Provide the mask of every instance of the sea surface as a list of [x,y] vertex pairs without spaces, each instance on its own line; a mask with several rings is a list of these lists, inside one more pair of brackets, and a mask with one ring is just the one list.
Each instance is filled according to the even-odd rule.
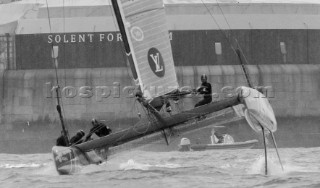
[[280,148],[279,151],[283,164],[284,170],[282,170],[275,151],[273,148],[268,148],[268,175],[265,175],[265,167],[264,150],[260,149],[224,150],[215,150],[196,152],[155,152],[141,151],[137,150],[124,152],[111,156],[108,162],[103,163],[99,165],[91,165],[81,168],[80,172],[72,175],[58,175],[55,169],[51,154],[30,154],[26,155],[0,154],[0,187],[24,187],[55,187],[92,187],[124,187],[128,188],[155,187],[190,187],[194,188],[199,187],[214,187],[219,188],[230,187],[257,188],[261,187],[265,188],[278,187],[284,188],[289,187],[312,187],[316,188],[320,187],[320,148]]

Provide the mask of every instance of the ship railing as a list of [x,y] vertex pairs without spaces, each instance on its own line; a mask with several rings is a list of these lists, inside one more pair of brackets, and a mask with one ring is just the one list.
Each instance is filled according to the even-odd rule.
[[7,33],[3,35],[0,35],[0,70],[14,70],[16,69],[15,56],[15,39],[14,35],[11,35]]

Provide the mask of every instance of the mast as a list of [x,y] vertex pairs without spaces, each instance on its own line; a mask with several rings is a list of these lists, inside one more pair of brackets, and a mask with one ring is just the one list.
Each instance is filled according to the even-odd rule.
[[243,62],[241,56],[241,51],[238,49],[236,49],[236,53],[239,60],[242,68],[245,75],[245,77],[249,87],[252,88],[253,88],[253,86],[249,77],[246,67]]
[[126,33],[125,28],[121,14],[121,13],[118,2],[117,0],[111,0],[113,9],[115,14],[116,18],[122,38],[125,49],[126,55],[127,55],[127,59],[133,75],[134,80],[137,81],[138,78],[133,58],[128,40],[127,34]]
[[[56,80],[57,87],[55,87],[57,98],[57,104],[56,108],[58,112],[62,128],[61,134],[64,140],[68,147],[70,145],[68,132],[66,128],[65,129],[64,119],[62,113],[60,102],[60,98],[59,94],[60,88],[58,79],[58,75],[57,71],[58,67],[58,59],[57,61],[58,55],[58,50],[59,50],[58,46],[53,46],[55,45],[51,44],[51,51],[52,61],[54,65],[55,70]],[[46,0],[46,5],[48,20],[50,30],[50,34],[52,30],[51,27],[51,23],[49,9],[48,1]]]
[[59,93],[60,89],[58,78],[57,67],[58,69],[58,59],[57,61],[58,53],[58,46],[52,46],[52,57],[54,64],[56,77],[56,81],[57,87],[55,89],[57,97],[57,104],[56,108],[58,112],[60,121],[61,123],[62,129],[61,133],[64,139],[68,146],[70,145],[69,140],[68,132],[65,127],[64,120],[62,113],[60,102],[60,97]]

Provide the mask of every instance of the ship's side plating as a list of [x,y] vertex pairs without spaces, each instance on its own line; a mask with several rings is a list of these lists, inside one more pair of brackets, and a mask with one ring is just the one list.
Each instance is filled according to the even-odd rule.
[[[209,3],[203,4],[199,1],[192,1],[186,4],[179,0],[166,2],[165,6],[174,58],[176,66],[223,65],[238,65],[238,60],[232,48],[240,46],[249,64],[318,64],[319,55],[320,15],[320,4],[268,3]],[[59,55],[59,68],[88,68],[121,67],[126,66],[124,60],[124,52],[122,48],[122,39],[117,28],[111,7],[107,4],[88,6],[86,10],[84,5],[71,5],[64,8],[65,13],[61,14],[63,8],[52,5],[49,14],[51,18],[51,31],[48,22],[46,6],[41,7],[36,18],[21,19],[16,30],[16,69],[48,69],[52,68],[50,56],[50,45],[58,45],[60,50],[64,52]]]

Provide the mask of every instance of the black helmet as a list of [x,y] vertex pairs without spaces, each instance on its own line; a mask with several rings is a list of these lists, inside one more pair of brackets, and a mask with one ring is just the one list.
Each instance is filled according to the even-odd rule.
[[207,80],[207,75],[206,74],[202,74],[201,77],[201,81],[203,79]]
[[85,134],[86,133],[82,130],[79,130],[77,133],[77,135],[81,136],[82,138]]
[[139,98],[142,98],[143,96],[143,94],[140,90],[136,92],[135,96]]

